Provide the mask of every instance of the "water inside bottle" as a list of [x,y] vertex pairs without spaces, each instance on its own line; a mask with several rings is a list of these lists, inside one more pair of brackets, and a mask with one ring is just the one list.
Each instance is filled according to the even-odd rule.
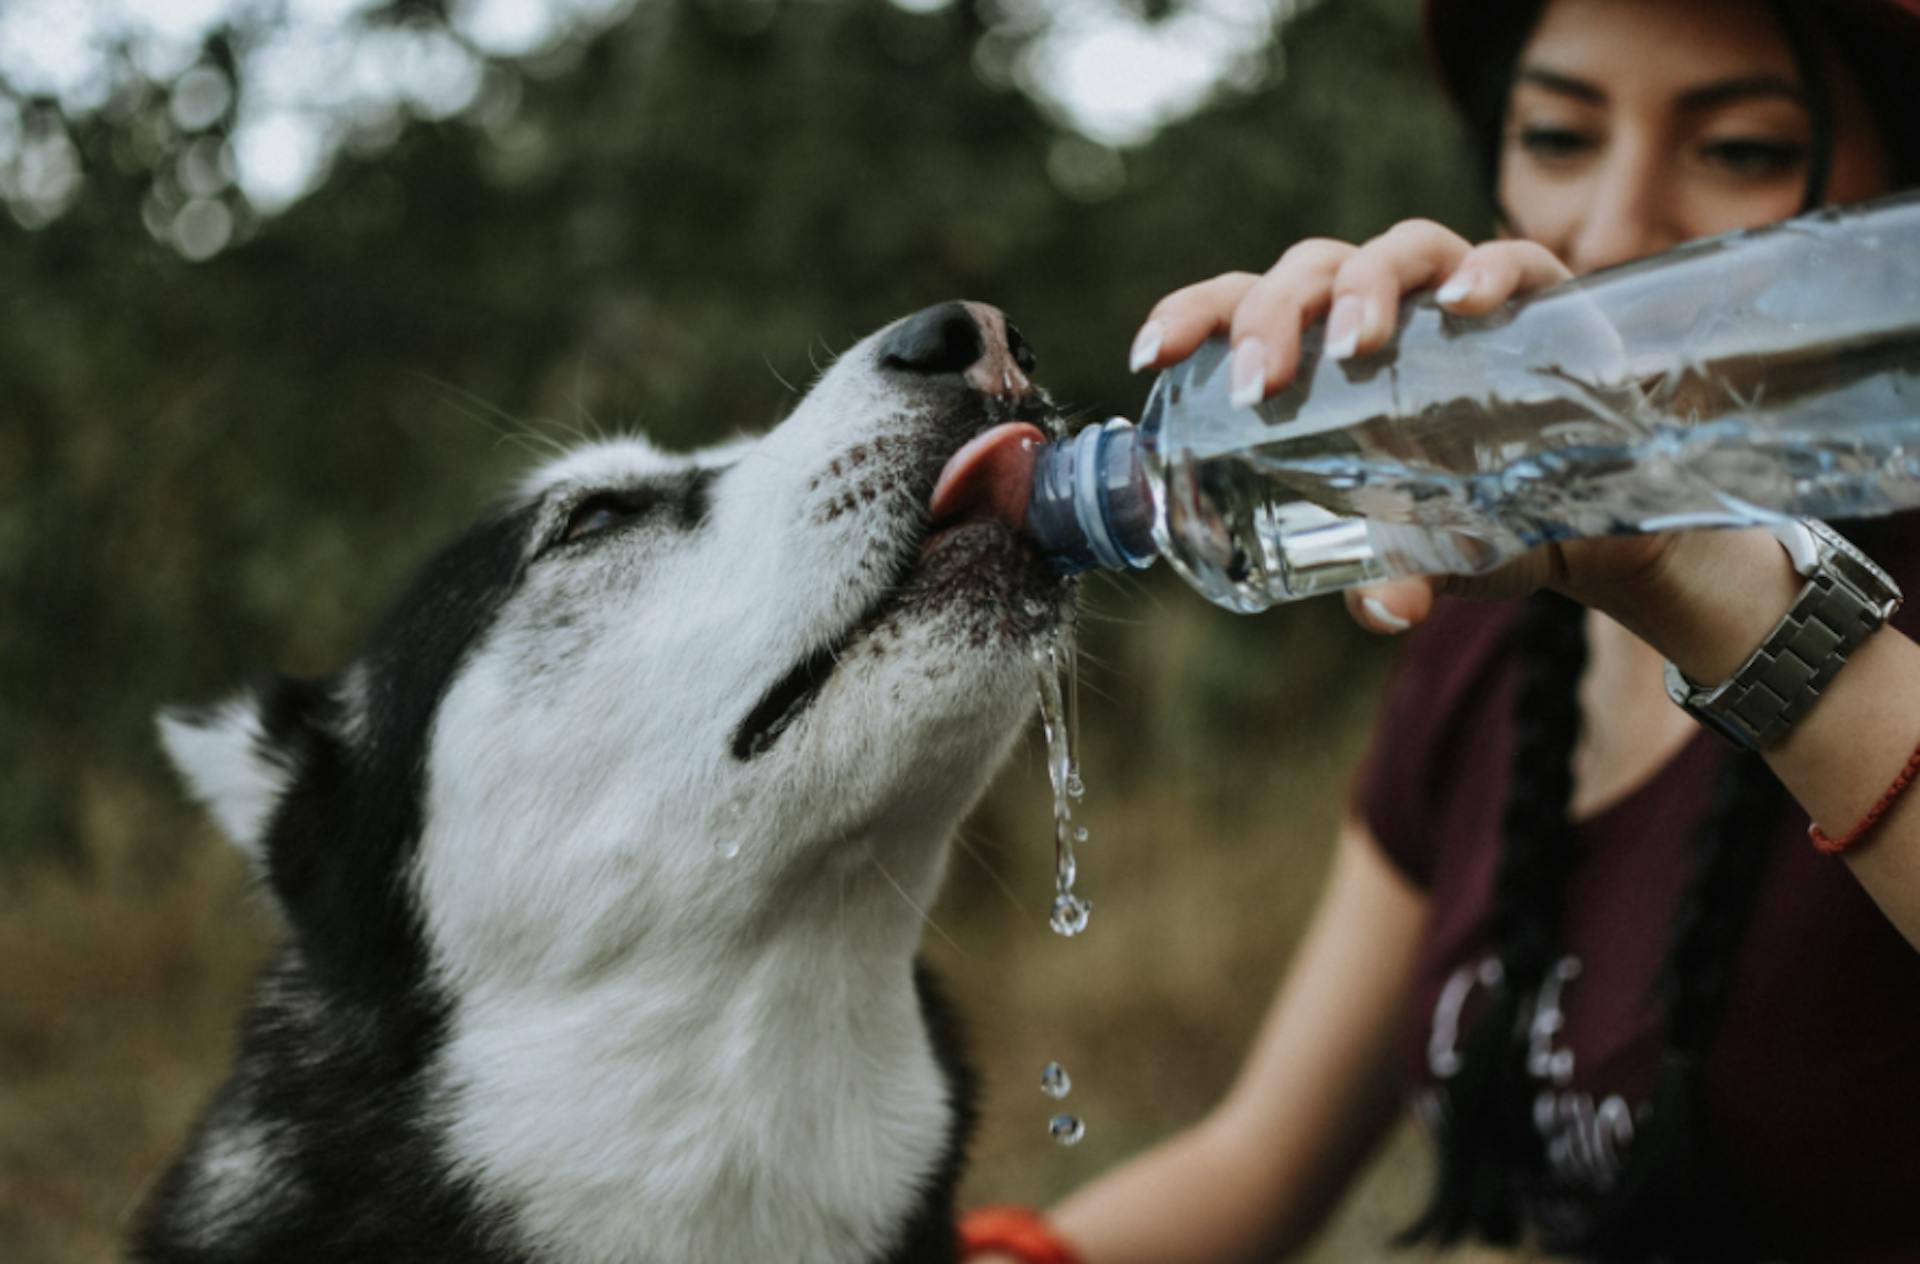
[[[1245,610],[1398,575],[1484,572],[1548,541],[1690,528],[1765,525],[1787,515],[1842,518],[1878,514],[1920,501],[1920,451],[1911,424],[1920,411],[1920,371],[1913,360],[1913,330],[1864,336],[1841,330],[1820,337],[1801,334],[1792,352],[1717,356],[1699,341],[1686,353],[1610,380],[1590,372],[1533,372],[1523,379],[1434,392],[1423,405],[1310,432],[1272,416],[1266,441],[1167,453],[1157,471],[1176,565],[1212,599]],[[1322,395],[1344,387],[1321,377],[1313,385]]]

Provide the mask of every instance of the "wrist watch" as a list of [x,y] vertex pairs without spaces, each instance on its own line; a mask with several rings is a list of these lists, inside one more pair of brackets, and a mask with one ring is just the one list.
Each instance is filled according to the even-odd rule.
[[1815,520],[1801,518],[1774,530],[1805,583],[1790,609],[1750,658],[1725,682],[1703,686],[1688,679],[1670,660],[1665,665],[1665,685],[1670,698],[1701,722],[1748,751],[1772,747],[1810,709],[1853,650],[1880,628],[1899,606],[1903,596],[1892,578],[1837,532]]

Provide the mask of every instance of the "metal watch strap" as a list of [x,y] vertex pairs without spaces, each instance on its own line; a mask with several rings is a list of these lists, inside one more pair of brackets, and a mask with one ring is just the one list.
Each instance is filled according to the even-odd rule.
[[1811,534],[1814,547],[1807,561],[1800,556],[1805,551],[1782,539],[1806,582],[1789,611],[1756,650],[1726,682],[1705,688],[1687,679],[1670,661],[1666,664],[1666,687],[1673,700],[1702,722],[1746,749],[1757,750],[1776,744],[1813,705],[1852,652],[1885,622],[1901,602],[1901,593],[1890,577],[1832,529],[1809,519],[1796,524]]

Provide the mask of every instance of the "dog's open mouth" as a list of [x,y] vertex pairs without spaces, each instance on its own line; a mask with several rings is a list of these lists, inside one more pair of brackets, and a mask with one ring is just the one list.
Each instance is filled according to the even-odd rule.
[[1046,437],[1038,427],[1026,422],[1009,422],[991,427],[967,442],[949,458],[941,470],[928,501],[927,524],[896,561],[878,598],[831,641],[805,656],[770,687],[736,727],[730,750],[736,759],[746,762],[764,753],[813,703],[854,641],[884,620],[912,587],[921,565],[953,531],[982,520],[996,520],[1016,530],[1022,525],[1031,488],[1036,448]]

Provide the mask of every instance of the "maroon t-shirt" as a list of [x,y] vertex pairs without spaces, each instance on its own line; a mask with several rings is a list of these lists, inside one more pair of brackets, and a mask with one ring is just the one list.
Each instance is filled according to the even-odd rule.
[[[1772,849],[1751,922],[1738,948],[1732,985],[1701,1064],[1704,1145],[1751,1238],[1784,1259],[1920,1260],[1920,956],[1862,891],[1842,862],[1811,847],[1805,814],[1788,799],[1772,830],[1747,844]],[[1458,1040],[1484,996],[1492,953],[1488,914],[1512,751],[1517,662],[1506,646],[1517,610],[1495,603],[1444,602],[1408,639],[1387,690],[1372,749],[1356,785],[1356,805],[1394,864],[1431,897],[1431,916],[1418,961],[1409,1063],[1416,1105],[1431,1110],[1434,1084],[1454,1069]],[[1534,1120],[1556,1185],[1598,1195],[1621,1169],[1650,1095],[1663,1034],[1652,981],[1670,943],[1673,916],[1694,868],[1694,840],[1728,742],[1703,730],[1649,780],[1574,829],[1563,957],[1541,986],[1534,1010],[1528,1072],[1535,1078]],[[1852,532],[1913,597],[1894,622],[1910,635],[1920,634],[1920,523],[1880,523]],[[1876,752],[1892,777],[1905,752]]]

